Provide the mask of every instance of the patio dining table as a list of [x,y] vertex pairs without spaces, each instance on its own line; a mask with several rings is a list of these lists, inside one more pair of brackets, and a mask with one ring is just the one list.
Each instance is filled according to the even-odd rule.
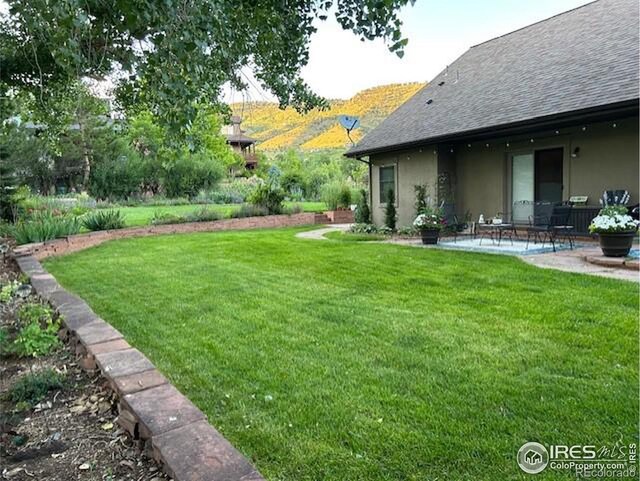
[[480,236],[480,246],[482,243],[483,238],[488,236],[492,241],[494,243],[500,244],[506,233],[507,236],[513,245],[513,240],[514,236],[519,241],[516,230],[516,225],[512,223],[483,223],[485,224],[477,223],[474,238],[479,234]]

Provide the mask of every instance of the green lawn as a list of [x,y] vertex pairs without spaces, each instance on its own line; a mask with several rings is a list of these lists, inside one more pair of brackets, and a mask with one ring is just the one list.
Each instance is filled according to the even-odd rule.
[[[65,287],[79,294],[151,359],[270,480],[470,480],[529,480],[516,466],[516,452],[526,440],[550,444],[613,444],[617,439],[637,443],[638,409],[638,287],[631,283],[538,269],[514,258],[371,243],[295,239],[295,229],[197,234],[121,240],[44,263]],[[535,479],[575,479],[575,475],[546,470]]]
[[[240,205],[234,204],[191,204],[189,205],[161,206],[150,206],[120,207],[116,209],[121,211],[125,217],[127,226],[133,226],[148,225],[156,212],[164,214],[184,215],[200,209],[206,208],[210,210],[220,212],[222,216],[227,216],[233,211],[238,209]],[[320,202],[305,202],[297,203],[289,202],[288,206],[298,204],[302,206],[305,212],[313,212],[326,210],[324,203]]]

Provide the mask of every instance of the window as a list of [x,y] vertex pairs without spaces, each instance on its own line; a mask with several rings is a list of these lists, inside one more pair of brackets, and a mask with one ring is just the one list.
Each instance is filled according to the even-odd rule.
[[386,203],[388,194],[390,189],[394,189],[394,196],[395,194],[395,166],[385,166],[379,168],[379,179],[380,199],[380,203]]

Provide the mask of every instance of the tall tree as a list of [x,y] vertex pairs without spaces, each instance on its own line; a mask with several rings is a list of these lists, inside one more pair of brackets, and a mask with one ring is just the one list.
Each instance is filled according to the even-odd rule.
[[276,95],[282,106],[291,105],[303,112],[313,108],[326,106],[326,102],[311,91],[300,77],[301,68],[308,62],[310,37],[316,30],[316,21],[324,21],[332,13],[343,28],[352,31],[363,40],[383,38],[391,51],[402,57],[407,40],[401,36],[398,9],[416,0],[166,0],[68,0],[53,2],[46,0],[7,0],[9,11],[0,18],[0,79],[7,84],[31,89],[42,102],[46,102],[49,90],[67,82],[85,77],[100,78],[113,74],[119,100],[124,107],[141,103],[168,122],[174,132],[187,130],[196,117],[199,105],[214,105],[221,111],[225,108],[217,102],[222,86],[229,81],[237,89],[245,88],[247,81],[242,68],[249,68],[261,84]]

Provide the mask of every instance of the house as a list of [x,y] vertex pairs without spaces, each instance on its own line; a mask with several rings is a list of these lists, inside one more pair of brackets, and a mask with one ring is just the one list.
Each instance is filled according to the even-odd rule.
[[512,213],[516,221],[527,221],[535,201],[566,201],[575,196],[587,196],[586,206],[576,207],[574,220],[583,230],[598,208],[598,202],[605,189],[630,191],[632,205],[639,202],[638,114],[639,98],[639,25],[637,0],[598,0],[472,47],[369,133],[345,155],[369,163],[371,207],[374,223],[383,224],[385,200],[389,187],[394,190],[399,226],[410,225],[415,217],[414,184],[427,184],[431,197],[461,216],[468,212],[475,221],[481,213],[487,219],[499,213]]
[[231,126],[225,126],[225,129],[224,133],[228,143],[235,152],[242,156],[245,160],[245,166],[248,170],[252,170],[256,168],[258,163],[258,158],[255,153],[255,146],[256,140],[245,135],[245,131],[242,130],[240,126],[242,119],[238,116],[231,116]]

